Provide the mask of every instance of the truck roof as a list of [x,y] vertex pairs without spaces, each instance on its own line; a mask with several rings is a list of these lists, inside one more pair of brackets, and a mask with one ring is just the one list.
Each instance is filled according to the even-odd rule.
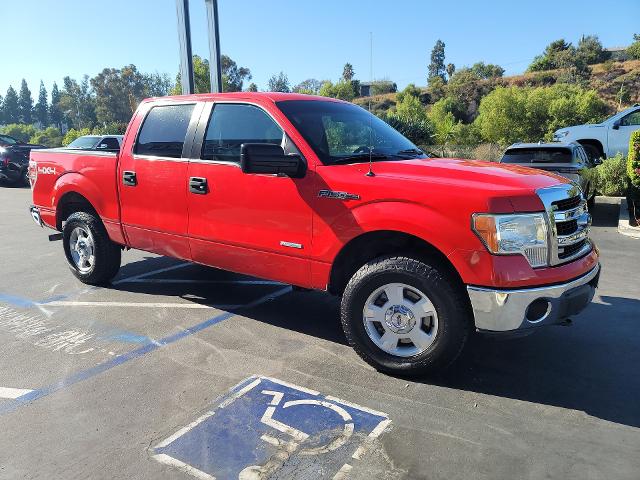
[[161,97],[154,97],[146,99],[142,102],[151,102],[159,100],[173,100],[177,101],[192,100],[227,100],[231,99],[240,100],[262,100],[267,99],[273,102],[292,100],[304,100],[327,101],[348,103],[341,100],[329,97],[296,93],[268,92],[227,92],[225,93],[208,93],[184,95],[180,95]]
[[545,143],[515,143],[508,147],[507,150],[513,149],[526,148],[537,148],[541,149],[548,148],[575,148],[578,144],[574,142],[549,142]]

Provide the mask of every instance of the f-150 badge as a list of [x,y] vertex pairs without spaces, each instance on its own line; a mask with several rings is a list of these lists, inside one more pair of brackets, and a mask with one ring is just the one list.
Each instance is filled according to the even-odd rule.
[[328,198],[344,200],[359,200],[360,196],[359,195],[346,192],[327,190],[320,190],[318,193],[318,197],[324,198]]

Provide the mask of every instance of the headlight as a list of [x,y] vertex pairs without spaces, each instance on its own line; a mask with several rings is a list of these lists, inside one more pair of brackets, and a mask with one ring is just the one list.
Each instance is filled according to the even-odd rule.
[[569,134],[569,133],[568,129],[567,131],[559,131],[554,133],[554,138],[555,140],[559,140],[565,137]]
[[548,231],[545,219],[542,213],[530,214],[497,215],[485,214],[474,214],[472,222],[474,232],[482,241],[490,253],[500,255],[521,254],[525,256],[532,267],[540,267],[548,265]]

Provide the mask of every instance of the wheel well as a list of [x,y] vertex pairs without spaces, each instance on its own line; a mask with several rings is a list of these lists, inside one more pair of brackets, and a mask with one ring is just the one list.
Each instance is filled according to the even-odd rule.
[[579,140],[578,143],[584,146],[588,145],[592,146],[598,150],[602,158],[606,158],[606,155],[602,144],[599,140],[591,139],[586,139],[584,140]]
[[95,214],[97,214],[96,210],[86,198],[75,192],[70,192],[65,194],[64,194],[58,203],[56,210],[56,227],[60,232],[62,229],[62,222],[66,220],[72,213],[79,212],[85,212]]
[[444,254],[432,245],[420,238],[406,233],[394,231],[377,231],[363,234],[353,239],[344,246],[333,262],[328,289],[333,294],[341,295],[349,281],[356,271],[368,262],[383,255],[398,255],[409,256],[416,259],[426,261],[433,265],[435,264],[451,273],[462,285],[462,281],[457,271]]

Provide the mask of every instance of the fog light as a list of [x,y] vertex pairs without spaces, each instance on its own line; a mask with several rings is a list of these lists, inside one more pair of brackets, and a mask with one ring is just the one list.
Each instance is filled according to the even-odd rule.
[[545,318],[547,314],[551,309],[551,305],[549,301],[545,299],[542,298],[534,300],[527,308],[526,313],[526,319],[530,322],[537,322]]

